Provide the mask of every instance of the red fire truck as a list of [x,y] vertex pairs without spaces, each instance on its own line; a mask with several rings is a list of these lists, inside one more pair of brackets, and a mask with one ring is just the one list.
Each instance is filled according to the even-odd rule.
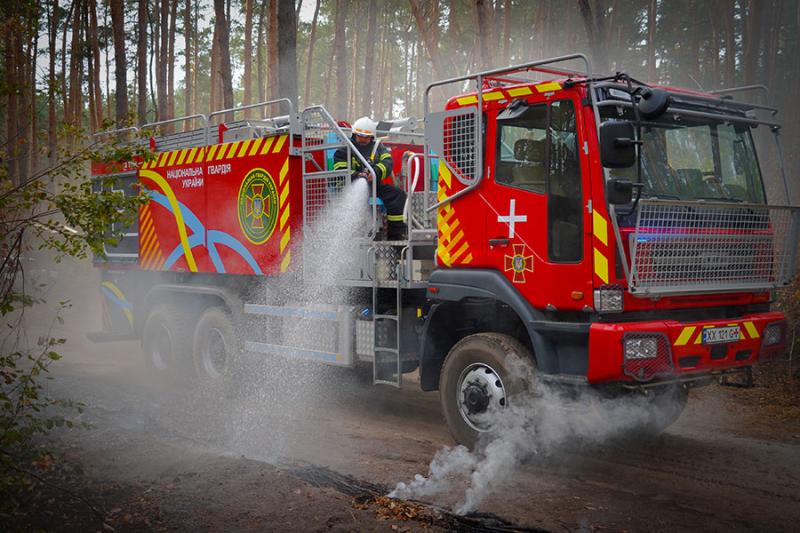
[[[162,376],[188,375],[212,383],[231,378],[233,368],[246,356],[294,358],[347,367],[372,367],[373,383],[400,386],[403,374],[418,371],[422,390],[439,390],[445,418],[456,441],[470,445],[491,427],[491,414],[511,403],[521,380],[511,359],[526,360],[542,381],[599,389],[610,395],[640,394],[654,401],[669,396],[677,406],[662,426],[679,416],[690,388],[730,374],[743,373],[784,350],[786,325],[782,313],[770,311],[771,290],[788,284],[795,273],[800,209],[768,204],[751,129],[779,130],[772,108],[736,101],[729,95],[650,86],[623,74],[596,77],[584,55],[570,55],[431,83],[425,93],[424,136],[412,120],[378,125],[378,136],[392,151],[399,183],[407,192],[408,235],[401,241],[380,240],[380,201],[369,201],[370,222],[352,237],[357,249],[354,266],[335,283],[349,290],[327,301],[297,301],[302,288],[321,266],[313,261],[311,230],[350,182],[351,170],[332,170],[331,153],[340,148],[360,158],[346,129],[320,105],[299,111],[286,99],[149,125],[153,130],[182,123],[182,132],[150,136],[153,160],[93,166],[94,175],[116,173],[126,191],[138,184],[149,192],[150,202],[139,211],[138,227],[125,229],[123,240],[98,261],[106,327],[95,340],[140,337],[149,369]],[[443,100],[445,90],[462,91],[470,85],[475,89]],[[428,109],[434,98],[447,102],[439,112]],[[235,117],[255,112],[259,119]]]

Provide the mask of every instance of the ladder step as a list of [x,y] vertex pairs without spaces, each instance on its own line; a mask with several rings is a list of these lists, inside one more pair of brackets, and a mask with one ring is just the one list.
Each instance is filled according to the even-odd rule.
[[375,319],[379,319],[392,320],[397,321],[399,316],[395,315],[382,314],[373,315],[374,320]]

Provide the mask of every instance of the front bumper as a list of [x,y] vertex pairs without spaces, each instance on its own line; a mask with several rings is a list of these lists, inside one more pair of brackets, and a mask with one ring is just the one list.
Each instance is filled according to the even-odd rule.
[[[589,339],[589,361],[587,378],[590,383],[600,383],[614,381],[641,383],[657,380],[687,378],[747,366],[770,359],[785,349],[785,316],[778,312],[768,312],[748,315],[734,320],[717,320],[693,322],[682,322],[673,320],[617,323],[593,323],[590,328]],[[739,326],[739,340],[709,344],[703,343],[703,330],[707,328],[722,328],[731,326]],[[768,346],[763,346],[765,328],[772,324],[781,324],[780,340]],[[637,346],[643,342],[649,343],[646,358],[625,357],[626,341],[629,346]]]

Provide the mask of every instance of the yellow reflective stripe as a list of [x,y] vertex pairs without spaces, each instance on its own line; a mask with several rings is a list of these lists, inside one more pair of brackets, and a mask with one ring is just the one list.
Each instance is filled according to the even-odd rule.
[[380,177],[385,177],[387,173],[387,169],[385,165],[382,163],[378,163],[375,165],[378,169],[379,167],[382,171],[382,176]]
[[405,216],[403,215],[387,215],[387,220],[391,222],[401,222],[405,221]]
[[457,103],[460,105],[464,105],[473,104],[477,103],[477,97],[475,96],[469,96],[465,97],[462,97],[457,99]]
[[188,149],[182,149],[180,153],[179,157],[176,164],[180,166],[181,165],[183,164],[186,157],[189,151]]
[[598,211],[594,210],[593,213],[593,233],[596,238],[605,245],[608,246],[608,241],[607,222],[602,215],[600,215]]
[[510,97],[516,97],[521,96],[528,95],[532,94],[532,90],[528,87],[520,87],[518,88],[513,88],[508,90],[507,92]]
[[674,344],[676,346],[683,346],[687,344],[691,338],[693,334],[697,327],[692,326],[688,326],[684,327],[681,333],[678,338]]
[[252,146],[247,156],[251,156],[255,155],[260,147],[264,140],[263,138],[259,138],[252,143]]
[[245,140],[242,144],[240,149],[236,157],[243,157],[247,151],[252,141],[250,140]]
[[280,151],[287,139],[287,135],[282,135],[284,136],[279,137],[274,149],[273,148],[273,153],[276,153]]
[[505,97],[502,91],[494,91],[496,92],[492,92],[484,94],[483,97],[484,101],[491,101],[500,100],[504,98]]
[[744,324],[745,328],[752,339],[756,339],[761,337],[760,336],[756,328],[752,322],[748,321],[747,320]]
[[218,145],[211,145],[209,149],[207,150],[206,155],[206,161],[211,161],[219,147]]
[[273,137],[268,137],[263,144],[260,154],[260,155],[264,155],[268,153],[273,143],[275,138]]
[[281,263],[280,270],[281,272],[285,272],[288,268],[291,261],[291,252],[292,251],[288,250]]
[[290,238],[290,231],[288,228],[287,230],[283,235],[280,242],[280,252],[283,252],[287,245],[288,245]]
[[170,157],[169,159],[168,166],[173,166],[177,157],[179,153],[179,151],[175,151],[173,152],[172,152]]
[[166,180],[160,175],[153,171],[145,170],[140,172],[140,176],[153,181],[160,188],[167,198],[173,212],[177,226],[180,240],[188,267],[191,272],[197,272],[197,266],[188,242],[188,237],[185,224],[180,206],[174,193]]
[[556,82],[548,82],[546,83],[539,84],[535,86],[538,92],[542,93],[555,91],[561,89],[561,85]]
[[379,158],[380,161],[384,160],[391,157],[391,153],[390,152],[386,152],[382,154],[381,154]]
[[594,264],[595,272],[600,279],[605,283],[609,283],[608,268],[608,261],[606,257],[599,250],[595,248],[594,251]]
[[348,165],[349,164],[345,161],[341,161],[343,162],[336,162],[334,165],[334,170],[337,170],[342,168],[346,168]]

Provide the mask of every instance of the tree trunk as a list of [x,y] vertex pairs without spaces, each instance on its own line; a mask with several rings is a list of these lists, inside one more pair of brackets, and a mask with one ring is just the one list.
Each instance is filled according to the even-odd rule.
[[[423,4],[421,0],[409,0],[413,16],[431,62],[436,76],[442,78],[446,77],[445,68],[439,50],[439,30],[438,25],[440,9],[439,11],[439,0]],[[430,13],[426,13],[424,5],[430,7]]]
[[138,73],[137,86],[137,112],[138,124],[143,126],[147,121],[147,80],[148,76],[147,59],[147,53],[148,49],[147,42],[147,0],[139,0],[138,5],[137,24],[138,28],[137,41],[137,69]]
[[218,34],[220,79],[222,86],[222,102],[225,109],[229,109],[233,107],[232,71],[231,66],[229,39],[229,25],[225,15],[225,4],[224,0],[214,0],[215,12],[216,19],[215,24],[215,28]]
[[98,31],[96,7],[96,2],[91,2],[89,6],[90,28],[91,58],[91,62],[94,67],[92,88],[90,91],[90,98],[94,108],[94,114],[92,117],[92,131],[96,131],[101,127],[103,120],[103,114],[102,95],[100,83],[100,67],[101,59],[98,38]]
[[657,24],[657,0],[649,0],[647,16],[647,28],[648,34],[647,51],[648,82],[657,83],[656,56],[655,51],[656,45],[655,40]]
[[116,82],[115,89],[115,119],[118,127],[123,127],[126,121],[128,108],[127,93],[127,70],[125,50],[124,7],[124,0],[111,0],[111,10],[112,28],[114,41],[115,59],[115,78]]
[[159,53],[157,61],[157,111],[158,121],[162,121],[168,119],[167,69],[168,57],[170,0],[161,0],[158,23],[159,31]]
[[56,133],[57,125],[55,93],[55,89],[57,81],[55,67],[57,31],[59,20],[59,7],[58,0],[53,0],[50,12],[48,26],[49,34],[48,49],[49,53],[48,62],[48,82],[48,144],[47,153],[49,166],[55,165],[57,158],[57,137]]
[[71,115],[69,105],[69,96],[67,88],[67,37],[75,7],[75,2],[74,0],[67,11],[67,16],[62,28],[61,41],[61,64],[60,79],[61,97],[63,113],[63,120],[64,124],[71,124]]
[[257,27],[257,49],[256,53],[257,73],[257,79],[258,99],[260,103],[266,101],[266,84],[264,68],[264,48],[265,6],[268,0],[262,0],[259,9],[259,15]]
[[13,80],[17,72],[16,42],[19,38],[18,34],[9,35],[5,48],[5,68],[11,82],[11,87],[7,90],[6,107],[6,139],[9,144],[7,148],[8,153],[7,162],[7,174],[13,185],[20,184],[18,164],[17,151],[14,147],[16,144],[10,141],[18,136],[18,118],[19,120],[17,91],[13,84]]
[[194,112],[194,96],[193,73],[194,68],[193,59],[194,40],[195,38],[193,30],[192,13],[192,7],[191,0],[186,0],[183,14],[184,18],[185,60],[185,86],[184,109],[184,116],[191,116]]
[[490,0],[475,0],[475,15],[477,32],[478,48],[480,58],[479,63],[481,70],[488,68],[493,62],[493,37],[492,33],[493,27],[492,13],[491,9]]
[[[244,73],[243,74],[243,105],[248,105],[252,103],[252,36],[253,14],[253,0],[244,0],[243,5],[245,20],[243,42],[244,49],[243,54]],[[244,112],[246,117],[250,117],[250,109]]]
[[279,33],[278,22],[278,0],[270,0],[269,10],[268,39],[267,54],[268,52],[268,73],[269,99],[272,100],[279,98],[279,84],[278,77],[279,73],[278,38]]
[[[174,81],[175,75],[175,42],[177,19],[177,12],[178,0],[173,0],[170,7],[169,36],[167,54],[167,116],[169,120],[175,118],[175,93],[174,95],[175,85]],[[169,130],[175,130],[171,126]]]
[[347,96],[348,82],[347,64],[348,62],[346,46],[345,25],[349,4],[348,0],[336,0],[335,9],[335,30],[333,52],[334,50],[333,61],[335,66],[336,88],[336,103],[334,112],[340,115],[347,113]]
[[744,81],[746,85],[757,83],[757,74],[761,43],[761,22],[763,14],[761,0],[750,0],[749,5],[749,10],[746,20],[744,38]]
[[503,58],[504,64],[509,64],[510,58],[511,26],[511,14],[512,4],[511,0],[504,0],[503,15]]
[[595,0],[594,5],[594,13],[590,4],[589,0],[578,0],[578,6],[586,31],[587,37],[595,64],[594,69],[599,72],[605,72],[608,68],[608,60],[605,24],[605,13],[602,4],[602,0]]
[[310,105],[310,91],[312,80],[311,76],[312,70],[314,49],[316,41],[318,17],[320,8],[321,0],[316,0],[315,9],[312,21],[309,40],[308,56],[306,70],[303,105],[306,106]]
[[363,91],[360,103],[360,114],[372,116],[372,83],[374,76],[374,60],[376,44],[377,8],[377,0],[369,0],[368,12],[367,43],[366,44],[363,83]]
[[298,98],[296,46],[297,24],[294,0],[278,0],[278,10],[277,17],[280,30],[278,38],[279,97],[289,98],[296,103]]

